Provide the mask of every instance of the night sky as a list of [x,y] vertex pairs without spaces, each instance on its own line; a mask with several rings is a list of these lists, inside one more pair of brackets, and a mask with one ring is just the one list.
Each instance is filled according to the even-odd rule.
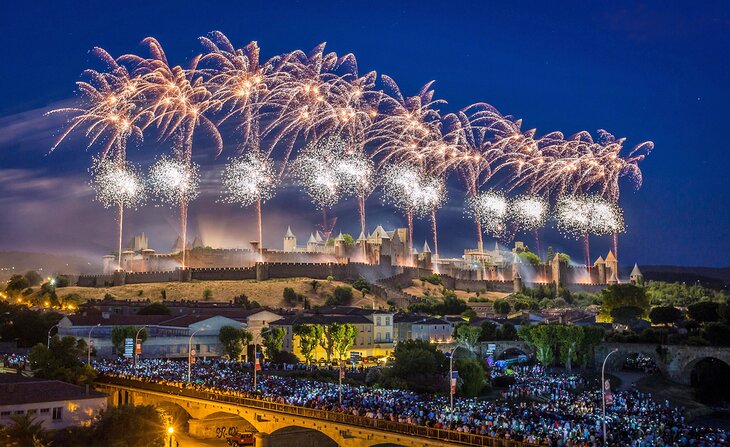
[[[730,93],[730,5],[725,1],[682,2],[528,2],[392,1],[384,2],[183,2],[3,2],[0,20],[3,43],[0,84],[0,250],[67,252],[98,258],[115,247],[114,212],[94,203],[87,172],[92,152],[86,152],[82,137],[71,140],[49,155],[49,150],[63,121],[43,116],[44,111],[75,101],[75,82],[86,67],[101,68],[88,51],[97,45],[116,55],[131,52],[147,55],[139,44],[145,36],[155,36],[163,45],[171,62],[183,64],[202,49],[196,38],[213,30],[223,31],[238,47],[256,39],[262,49],[262,59],[299,48],[307,51],[324,40],[329,51],[356,54],[361,73],[372,70],[394,77],[405,94],[414,94],[426,81],[435,80],[436,96],[449,101],[442,111],[455,111],[480,100],[524,120],[523,129],[536,128],[539,136],[558,129],[568,135],[583,130],[605,129],[626,140],[626,150],[647,139],[655,143],[655,151],[641,164],[645,183],[637,192],[628,181],[622,183],[621,205],[625,211],[627,233],[620,237],[620,263],[730,266],[730,196],[728,136]],[[211,246],[243,246],[254,237],[254,211],[220,203],[216,189],[218,170],[236,148],[235,138],[226,135],[226,150],[217,160],[204,137],[195,142],[196,161],[203,165],[203,194],[190,208],[190,238],[199,233]],[[264,207],[265,245],[279,248],[288,222],[303,243],[321,217],[295,185],[287,185]],[[154,249],[167,252],[178,233],[175,211],[150,205],[127,214],[125,238],[145,230]],[[450,203],[439,214],[441,254],[456,255],[474,244],[473,224],[462,215],[463,195],[453,180]],[[381,222],[386,228],[406,225],[402,213],[382,206],[376,193],[368,202],[369,227]],[[356,203],[345,200],[333,212],[339,219],[335,231],[358,233]],[[157,154],[170,151],[150,135],[143,146],[129,149],[130,157],[146,167]],[[547,229],[543,243],[582,259],[581,245]],[[591,238],[592,259],[609,250],[609,238]],[[416,246],[431,234],[429,220],[416,222]],[[532,246],[531,234],[516,237]]]

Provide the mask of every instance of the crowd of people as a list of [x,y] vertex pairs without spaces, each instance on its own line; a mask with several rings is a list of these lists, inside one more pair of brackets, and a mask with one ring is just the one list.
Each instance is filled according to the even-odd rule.
[[[95,366],[100,375],[140,380],[178,387],[242,397],[253,397],[275,402],[415,425],[444,429],[555,447],[583,447],[603,445],[601,394],[599,384],[579,375],[547,370],[539,366],[516,366],[507,371],[498,369],[491,370],[494,375],[509,374],[515,381],[503,391],[498,399],[486,400],[455,398],[452,411],[448,396],[425,395],[403,390],[391,390],[362,386],[344,385],[341,390],[337,384],[270,374],[260,375],[254,390],[252,374],[242,364],[223,360],[212,360],[195,363],[192,367],[191,383],[187,382],[187,363],[168,360],[141,360],[135,367],[130,360],[99,360]],[[730,446],[729,434],[723,431],[689,424],[684,420],[683,409],[654,401],[650,394],[642,393],[633,388],[613,393],[613,402],[607,406],[607,445],[618,447],[711,447]]]

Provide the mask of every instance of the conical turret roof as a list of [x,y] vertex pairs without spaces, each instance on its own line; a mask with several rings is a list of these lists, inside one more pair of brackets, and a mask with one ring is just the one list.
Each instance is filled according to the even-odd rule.
[[605,264],[605,262],[601,256],[599,256],[596,261],[595,260],[594,266],[602,264]]
[[314,235],[315,239],[315,241],[319,243],[319,242],[323,242],[323,238],[321,236],[319,231],[315,231]]
[[344,241],[344,238],[342,233],[340,232],[338,236],[337,236],[335,240],[338,241]]
[[361,231],[361,232],[357,240],[359,241],[363,241],[367,239],[366,238],[364,232]]
[[285,235],[285,238],[295,238],[295,236],[292,231],[290,227],[291,226],[288,226],[287,231]]
[[424,253],[431,253],[430,247],[429,246],[427,242],[428,241],[424,241],[424,245],[422,251]]
[[308,243],[316,243],[317,241],[313,234],[311,233],[310,232],[310,236],[308,240]]
[[638,267],[638,265],[636,262],[630,274],[631,277],[639,276],[643,276],[641,272]]
[[609,251],[605,259],[606,263],[612,262],[616,262],[616,260],[617,260],[612,251]]

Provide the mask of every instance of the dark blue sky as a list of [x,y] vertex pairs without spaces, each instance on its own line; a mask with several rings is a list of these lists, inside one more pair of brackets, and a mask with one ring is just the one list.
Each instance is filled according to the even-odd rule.
[[[371,70],[392,76],[406,93],[412,93],[425,82],[435,79],[436,96],[447,99],[449,112],[481,100],[524,120],[523,128],[537,128],[538,136],[557,129],[566,133],[603,128],[627,139],[627,149],[644,140],[653,140],[657,148],[642,165],[645,183],[638,192],[623,183],[621,203],[626,213],[627,233],[620,238],[621,263],[730,266],[730,190],[727,139],[730,97],[730,5],[726,2],[595,2],[293,2],[156,2],[3,2],[0,22],[4,43],[0,87],[0,249],[65,250],[96,256],[108,252],[114,241],[113,214],[94,203],[86,185],[89,157],[78,140],[47,156],[58,122],[41,116],[45,110],[74,98],[74,84],[84,68],[94,63],[87,50],[99,45],[115,55],[142,51],[138,43],[150,34],[162,42],[172,62],[183,63],[201,50],[196,37],[221,29],[238,46],[257,39],[265,57],[299,48],[308,50],[323,40],[337,54],[355,53],[362,71]],[[231,238],[250,240],[251,210],[240,210],[216,203],[216,193],[204,194],[191,210],[192,232],[201,232],[210,244],[231,244]],[[288,221],[303,239],[319,219],[306,200],[290,187],[267,205],[267,244],[278,247]],[[456,191],[440,219],[441,249],[454,256],[471,243],[473,228],[460,211],[462,197]],[[152,246],[165,251],[174,238],[175,218],[170,210],[150,207],[130,214],[128,234],[144,230],[152,236]],[[369,223],[402,224],[403,218],[382,207],[375,196],[368,202]],[[342,231],[356,232],[355,204],[344,202],[336,211]],[[544,242],[582,259],[579,245],[547,230]],[[200,162],[211,170],[222,163],[200,147]],[[592,239],[593,258],[610,247],[606,238]],[[417,223],[416,239],[421,241],[429,234],[428,222]],[[154,155],[154,145],[140,149],[141,163]],[[215,173],[204,174],[212,189]]]

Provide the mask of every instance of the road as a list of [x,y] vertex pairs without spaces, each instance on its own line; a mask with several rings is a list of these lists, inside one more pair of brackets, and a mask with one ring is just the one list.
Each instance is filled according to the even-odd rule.
[[[199,440],[191,437],[184,433],[176,433],[173,440],[172,447],[178,447],[174,442],[179,442],[179,447],[222,447],[227,446],[226,440],[214,439]],[[164,447],[169,447],[169,438]]]

